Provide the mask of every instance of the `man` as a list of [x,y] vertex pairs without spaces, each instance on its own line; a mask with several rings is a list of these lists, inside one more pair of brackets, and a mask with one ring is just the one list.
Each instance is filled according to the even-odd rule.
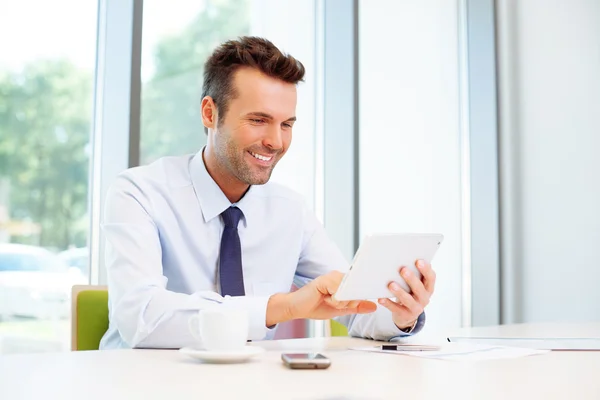
[[[392,282],[389,287],[397,300],[379,299],[380,307],[369,301],[336,302],[332,298],[349,266],[314,215],[304,205],[297,194],[282,186],[268,182],[274,167],[286,152],[291,142],[297,101],[296,84],[304,79],[304,66],[291,56],[282,54],[270,41],[253,37],[245,37],[222,44],[213,52],[205,66],[201,115],[207,134],[207,145],[194,156],[164,157],[150,165],[126,170],[118,178],[108,192],[103,227],[106,239],[106,262],[109,290],[110,325],[101,342],[101,349],[138,347],[175,348],[198,344],[188,329],[188,319],[199,310],[207,308],[242,308],[249,313],[249,340],[272,339],[277,324],[297,318],[326,319],[335,318],[347,326],[351,335],[383,340],[416,333],[424,323],[424,310],[434,289],[435,275],[429,264],[417,262],[424,279],[419,281],[406,267],[400,272],[412,289],[412,296]],[[293,282],[300,290],[289,293]]]

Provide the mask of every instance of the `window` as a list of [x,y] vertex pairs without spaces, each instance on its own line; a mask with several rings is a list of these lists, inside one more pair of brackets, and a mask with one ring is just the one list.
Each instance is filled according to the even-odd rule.
[[198,151],[206,142],[200,115],[200,105],[204,62],[215,47],[224,40],[248,34],[250,25],[248,0],[207,1],[203,2],[179,0],[171,2],[145,2],[143,12],[142,59],[141,129],[140,152],[141,164],[146,164],[164,155],[181,155]]
[[[64,350],[69,348],[70,289],[73,284],[88,283],[87,259],[88,213],[88,176],[96,35],[97,4],[91,1],[61,0],[50,2],[25,0],[0,3],[0,37],[13,39],[2,41],[0,65],[0,353],[33,351]],[[80,257],[69,256],[75,253]]]

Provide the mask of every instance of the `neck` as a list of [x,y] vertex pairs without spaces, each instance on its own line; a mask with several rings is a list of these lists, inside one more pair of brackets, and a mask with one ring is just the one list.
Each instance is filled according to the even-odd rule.
[[239,201],[249,189],[250,185],[240,181],[229,173],[219,164],[208,145],[202,153],[203,161],[210,176],[216,183],[231,203],[235,203]]

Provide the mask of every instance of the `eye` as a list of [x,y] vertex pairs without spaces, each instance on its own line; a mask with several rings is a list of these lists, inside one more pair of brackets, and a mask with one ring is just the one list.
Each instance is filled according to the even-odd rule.
[[250,119],[251,122],[258,124],[264,123],[266,121],[263,119]]
[[290,123],[283,123],[283,126],[290,129],[294,126]]

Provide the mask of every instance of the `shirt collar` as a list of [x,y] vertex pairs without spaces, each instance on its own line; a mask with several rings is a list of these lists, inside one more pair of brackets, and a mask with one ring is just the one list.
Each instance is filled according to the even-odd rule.
[[244,215],[241,220],[247,225],[254,193],[257,187],[251,185],[249,189],[238,203],[231,203],[207,171],[203,158],[204,147],[199,152],[194,155],[190,162],[189,168],[191,179],[205,222],[208,222],[214,218],[220,216],[221,213],[231,206],[235,206],[241,209]]

